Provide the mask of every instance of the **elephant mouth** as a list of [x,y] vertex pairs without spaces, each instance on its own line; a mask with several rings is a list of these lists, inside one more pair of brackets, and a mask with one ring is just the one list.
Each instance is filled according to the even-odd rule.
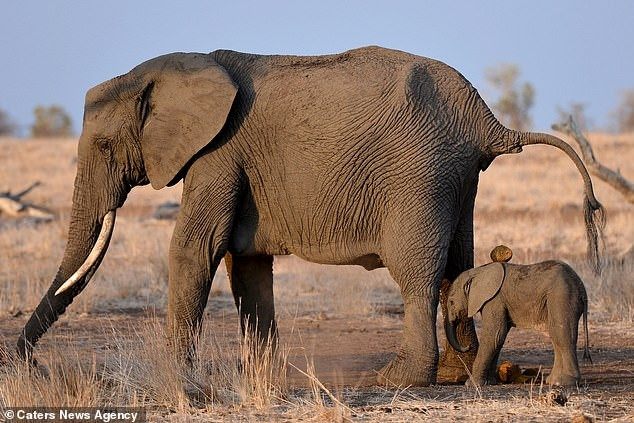
[[76,272],[67,279],[57,290],[54,294],[57,296],[74,286],[80,280],[84,279],[83,285],[86,285],[97,269],[100,262],[103,257],[108,246],[112,235],[116,218],[116,210],[111,210],[104,215],[101,229],[98,238],[88,256],[82,265],[78,268]]

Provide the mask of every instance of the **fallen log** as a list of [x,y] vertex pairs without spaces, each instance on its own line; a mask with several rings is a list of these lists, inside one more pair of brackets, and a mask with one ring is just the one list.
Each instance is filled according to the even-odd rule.
[[28,217],[36,219],[38,221],[49,221],[53,220],[53,215],[50,211],[43,207],[38,206],[22,201],[22,197],[41,184],[39,181],[32,184],[32,185],[16,194],[12,194],[10,191],[0,192],[0,215],[5,215],[14,218],[21,218]]

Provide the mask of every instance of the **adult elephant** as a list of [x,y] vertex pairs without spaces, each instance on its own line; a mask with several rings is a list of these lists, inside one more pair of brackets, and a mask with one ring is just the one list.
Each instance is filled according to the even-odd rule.
[[[568,153],[584,179],[590,248],[596,258],[596,227],[591,217],[601,206],[594,197],[590,179],[580,159],[568,145],[551,135],[519,132],[505,128],[494,117],[471,84],[455,70],[438,61],[377,47],[367,47],[335,55],[310,57],[253,55],[220,50],[209,54],[174,53],[149,60],[127,73],[95,87],[87,93],[67,247],[56,278],[26,325],[17,345],[20,353],[29,358],[35,343],[87,284],[105,254],[114,223],[115,210],[122,206],[131,187],[151,183],[156,190],[184,179],[181,210],[176,223],[169,252],[168,335],[178,354],[185,358],[194,343],[215,271],[222,258],[230,252],[228,263],[232,290],[245,326],[264,338],[271,332],[275,336],[272,266],[274,255],[293,254],[310,261],[334,264],[357,264],[369,269],[386,266],[401,290],[405,309],[403,341],[397,356],[380,371],[379,381],[405,385],[428,385],[437,380],[438,351],[435,326],[441,278],[453,279],[473,264],[473,210],[479,173],[499,154],[520,152],[525,144],[552,144]],[[464,319],[458,329],[461,344],[477,345],[472,321]],[[448,352],[441,368],[463,368],[458,357]],[[470,364],[476,350],[462,359]]]

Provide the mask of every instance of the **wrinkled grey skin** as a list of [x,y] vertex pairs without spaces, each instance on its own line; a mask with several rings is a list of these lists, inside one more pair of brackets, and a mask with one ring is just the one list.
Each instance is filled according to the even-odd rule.
[[554,349],[554,365],[546,381],[552,385],[575,385],[581,379],[576,352],[579,319],[583,314],[585,339],[584,357],[589,360],[587,320],[587,295],[582,280],[570,266],[560,261],[547,261],[529,265],[517,265],[505,263],[492,263],[465,271],[452,284],[447,295],[447,312],[445,316],[445,328],[449,342],[458,350],[465,351],[470,347],[461,345],[454,335],[454,327],[462,316],[472,317],[481,311],[482,327],[478,334],[479,348],[473,366],[471,379],[467,381],[468,385],[496,384],[495,374],[500,351],[511,327],[541,329],[549,333]]
[[[276,335],[272,277],[273,255],[292,254],[314,262],[336,264],[357,264],[369,269],[386,266],[401,289],[405,309],[403,342],[396,357],[382,369],[379,381],[405,385],[427,385],[436,381],[438,354],[435,325],[441,277],[453,278],[473,265],[473,210],[479,174],[500,154],[521,152],[523,144],[548,143],[564,150],[574,160],[584,180],[587,216],[600,209],[584,166],[569,145],[550,135],[511,131],[499,124],[473,87],[459,73],[441,62],[387,49],[368,47],[336,55],[315,57],[261,56],[220,50],[209,54],[177,53],[151,59],[126,74],[91,89],[87,94],[67,247],[55,279],[25,327],[17,346],[20,354],[29,358],[34,344],[82,290],[89,278],[81,278],[72,288],[56,296],[55,291],[84,262],[97,238],[105,213],[122,206],[131,187],[151,183],[156,190],[183,179],[182,206],[172,238],[169,254],[168,336],[178,355],[185,357],[192,351],[214,274],[221,259],[229,253],[227,262],[233,291],[245,327],[255,330],[261,339]],[[477,342],[471,318],[460,323],[468,344]],[[597,233],[591,221],[588,234]],[[463,368],[456,357],[453,365]]]

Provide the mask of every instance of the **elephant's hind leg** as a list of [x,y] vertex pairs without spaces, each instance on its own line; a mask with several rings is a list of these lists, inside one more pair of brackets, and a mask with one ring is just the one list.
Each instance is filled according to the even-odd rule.
[[[403,386],[425,386],[436,383],[438,352],[436,333],[436,320],[440,280],[444,271],[447,247],[434,243],[436,245],[419,249],[399,250],[397,254],[388,256],[384,261],[401,290],[404,306],[404,330],[402,342],[397,356],[381,370],[377,379],[379,384]],[[411,245],[404,241],[402,245]]]
[[[438,380],[444,382],[464,382],[469,378],[467,370],[471,371],[478,349],[478,341],[473,320],[464,315],[458,322],[456,329],[456,335],[461,345],[472,345],[471,349],[465,353],[461,353],[453,349],[444,336],[444,350],[440,357],[438,371]],[[461,272],[474,267],[474,244],[473,221],[473,209],[475,198],[475,186],[463,205],[460,219],[449,248],[447,264],[445,271],[445,278],[453,281]],[[446,314],[446,293],[441,291],[440,298],[442,315]]]
[[[381,385],[410,386],[427,386],[435,383],[438,358],[435,332],[430,326],[435,324],[435,318],[436,308],[428,296],[409,295],[404,297],[404,331],[402,343],[396,356],[380,370],[376,382]],[[430,323],[430,319],[434,320]]]
[[227,254],[225,260],[235,302],[239,312],[243,334],[247,330],[256,335],[260,343],[265,343],[271,340],[275,346],[277,339],[277,331],[276,327],[273,288],[273,256],[239,256]]
[[[576,348],[578,333],[578,323],[579,317],[571,318],[570,312],[563,307],[549,307],[549,331],[554,351],[554,362],[552,371],[546,380],[549,385],[573,386],[580,381],[580,372],[576,352]],[[575,316],[579,316],[578,312]]]

